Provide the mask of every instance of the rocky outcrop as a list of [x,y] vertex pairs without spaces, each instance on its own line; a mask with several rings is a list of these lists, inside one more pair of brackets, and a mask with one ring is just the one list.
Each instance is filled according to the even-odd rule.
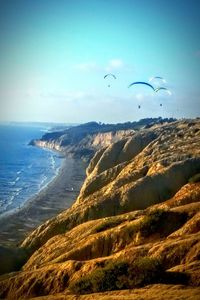
[[[154,299],[151,293],[156,293],[157,299],[174,299],[178,297],[182,299],[196,299],[200,291],[200,266],[199,262],[200,252],[200,225],[199,221],[200,207],[200,119],[194,120],[184,120],[143,129],[138,132],[120,139],[108,146],[104,145],[95,155],[88,167],[86,180],[76,201],[72,207],[42,225],[30,234],[21,245],[22,250],[32,254],[23,267],[20,272],[2,277],[0,281],[0,294],[2,298],[19,299],[50,295],[56,299],[75,299],[74,291],[83,292],[98,292],[107,286],[106,282],[112,281],[109,274],[116,277],[114,282],[120,282],[118,289],[129,288],[129,296],[125,290],[95,294],[96,299],[111,299],[118,295],[120,299],[135,299],[138,285],[152,284],[145,288],[138,289],[138,293],[147,299]],[[80,299],[90,299],[90,296],[80,296]],[[135,268],[142,268],[133,276]],[[160,271],[156,273],[156,265]],[[118,268],[117,276],[114,272]],[[139,278],[137,274],[143,274]]]

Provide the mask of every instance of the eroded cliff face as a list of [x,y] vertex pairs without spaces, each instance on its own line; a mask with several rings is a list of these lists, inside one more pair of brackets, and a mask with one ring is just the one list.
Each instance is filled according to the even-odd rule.
[[46,148],[62,152],[68,155],[85,159],[90,159],[94,153],[98,150],[108,146],[115,142],[124,138],[128,136],[129,137],[136,132],[133,130],[117,130],[119,131],[114,131],[102,133],[88,134],[82,138],[80,137],[80,142],[75,141],[63,142],[65,139],[65,135],[58,139],[58,138],[47,140],[40,139],[32,141],[32,145],[38,146],[39,147]]
[[[72,207],[42,225],[26,238],[20,247],[32,254],[20,272],[8,275],[0,280],[0,296],[12,299],[26,299],[37,296],[58,294],[54,299],[74,299],[73,292],[98,292],[107,286],[104,281],[109,282],[108,273],[108,266],[112,263],[112,274],[115,274],[115,267],[118,262],[125,262],[129,266],[126,272],[116,275],[115,282],[119,280],[118,289],[126,288],[131,289],[141,285],[150,284],[148,292],[144,288],[140,290],[145,299],[153,299],[155,291],[157,299],[169,299],[166,293],[170,292],[170,298],[195,299],[200,292],[200,221],[200,119],[178,121],[171,124],[160,125],[131,134],[117,140],[111,145],[108,137],[108,146],[104,145],[95,155],[88,166],[86,180],[76,201]],[[120,299],[138,299],[133,289],[128,296],[126,291],[96,294],[94,299],[110,299],[118,295]],[[133,277],[136,260],[139,261],[138,269],[142,264],[142,278]],[[102,135],[95,140],[95,145],[102,145]],[[156,264],[163,271],[156,274]],[[80,296],[80,299],[91,299],[87,296]],[[155,278],[149,275],[155,273]]]
[[55,141],[48,141],[38,140],[34,140],[36,141],[32,142],[32,145],[37,146],[42,148],[46,148],[58,151],[62,151],[61,152],[63,151],[63,147],[58,143]]
[[136,122],[132,122],[113,124],[107,124],[92,122],[70,127],[64,130],[55,132],[49,132],[42,136],[42,138],[38,140],[32,140],[29,145],[35,145],[41,147],[46,147],[55,150],[64,152],[69,155],[87,160],[91,159],[95,151],[104,147],[106,147],[115,142],[125,137],[132,135],[136,131],[146,126],[150,127],[154,124],[160,124],[165,122],[169,123],[175,120],[171,118],[169,119],[155,118],[147,118]]

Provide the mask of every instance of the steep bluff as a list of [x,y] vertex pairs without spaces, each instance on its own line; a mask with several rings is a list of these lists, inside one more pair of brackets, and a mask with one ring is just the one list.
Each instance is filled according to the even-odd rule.
[[[200,253],[200,225],[199,220],[200,206],[200,119],[178,121],[168,124],[161,124],[130,133],[122,138],[117,138],[112,144],[113,138],[108,132],[108,139],[104,140],[101,134],[96,136],[95,145],[101,145],[89,165],[87,171],[87,176],[78,198],[72,207],[44,223],[27,237],[21,245],[22,250],[32,254],[19,273],[7,275],[0,280],[0,296],[12,299],[26,299],[38,296],[55,295],[55,299],[75,299],[74,293],[102,292],[111,288],[106,284],[113,281],[109,274],[113,274],[114,278],[112,289],[130,289],[129,296],[126,291],[97,294],[92,297],[99,299],[110,299],[118,295],[123,299],[138,299],[134,292],[136,287],[151,284],[148,291],[142,288],[144,299],[153,299],[150,291],[157,294],[158,299],[167,299],[166,294],[172,287],[171,298],[188,299],[196,299],[200,292],[200,265],[199,261]],[[133,272],[139,268],[142,278]],[[91,299],[86,297],[81,295],[79,299]]]
[[58,151],[60,151],[68,155],[89,160],[94,153],[98,150],[111,144],[127,136],[134,134],[135,130],[119,130],[113,132],[113,131],[102,133],[88,134],[79,141],[81,142],[70,143],[66,145],[63,145],[62,140],[58,139],[46,140],[40,139],[42,140],[35,140],[31,142],[31,144],[39,147],[46,148]]
[[31,141],[29,145],[35,145],[41,147],[46,147],[55,150],[64,152],[69,155],[89,160],[98,149],[105,147],[118,140],[124,137],[134,133],[134,131],[146,126],[150,127],[154,124],[158,124],[166,122],[170,123],[175,120],[171,118],[170,119],[154,118],[146,118],[148,119],[143,119],[137,122],[132,122],[113,124],[108,124],[93,122],[88,123],[75,126],[56,132],[51,132],[47,133],[40,139]]

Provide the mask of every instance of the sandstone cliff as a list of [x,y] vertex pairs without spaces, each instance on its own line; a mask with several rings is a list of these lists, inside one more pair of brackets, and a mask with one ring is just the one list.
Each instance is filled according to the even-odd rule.
[[41,139],[37,140],[32,140],[29,145],[35,145],[41,147],[46,147],[55,150],[64,152],[69,155],[76,157],[82,158],[88,160],[92,157],[95,151],[116,141],[120,139],[133,133],[137,130],[146,126],[150,127],[154,124],[158,124],[166,122],[171,122],[175,120],[171,118],[169,119],[164,119],[160,118],[151,118],[143,119],[137,122],[132,122],[113,124],[108,124],[93,122],[91,122],[84,124],[67,128],[67,129],[54,132],[46,133]]
[[[86,180],[76,201],[72,207],[42,225],[30,234],[21,245],[21,249],[29,254],[29,258],[19,272],[3,275],[0,282],[0,294],[2,298],[17,299],[36,297],[41,299],[77,299],[75,293],[85,293],[98,292],[92,296],[81,295],[80,299],[131,299],[155,299],[156,292],[156,299],[198,299],[200,292],[200,221],[200,119],[177,121],[170,124],[157,125],[131,133],[111,144],[105,145],[95,154],[88,167]],[[99,134],[97,141],[93,138],[93,143],[103,145]],[[104,292],[112,289],[121,290],[110,292]]]

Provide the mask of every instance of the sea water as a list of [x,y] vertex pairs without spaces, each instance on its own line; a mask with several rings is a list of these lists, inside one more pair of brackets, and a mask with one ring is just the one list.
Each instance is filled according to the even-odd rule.
[[62,161],[62,156],[58,153],[48,150],[28,145],[30,140],[40,138],[48,128],[44,127],[35,127],[11,125],[0,125],[0,215],[8,211],[21,207],[25,202],[28,199],[34,195],[52,180],[53,177],[57,174]]

